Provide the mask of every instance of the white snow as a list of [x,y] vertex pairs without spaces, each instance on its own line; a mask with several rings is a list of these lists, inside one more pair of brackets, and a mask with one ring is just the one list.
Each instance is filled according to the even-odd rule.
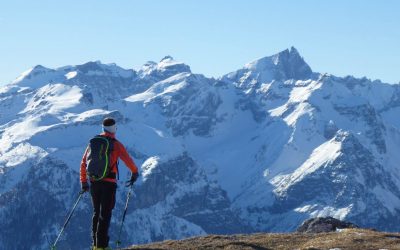
[[68,79],[71,79],[77,76],[77,71],[72,71],[66,74],[65,73],[65,77]]
[[18,144],[10,150],[0,153],[0,196],[5,193],[14,188],[20,182],[21,182],[28,172],[28,168],[42,158],[49,154],[40,147],[33,146],[27,142]]
[[37,90],[34,98],[30,99],[25,109],[20,113],[36,112],[37,108],[46,110],[47,114],[56,114],[59,112],[75,106],[80,104],[80,99],[82,96],[81,89],[77,86],[70,86],[59,83],[55,84],[49,84]]
[[[308,100],[314,91],[318,90],[322,86],[321,82],[317,81],[298,81],[294,84],[301,87],[294,87],[290,93],[289,100],[283,105],[279,107],[269,110],[270,116],[280,117],[284,118],[284,120],[289,126],[293,126],[299,118],[305,114],[312,114],[313,108],[309,103]],[[266,88],[268,89],[271,87],[269,86]]]
[[330,217],[336,218],[340,220],[345,220],[346,216],[351,212],[353,205],[349,205],[351,206],[341,208],[325,206],[322,210],[312,212],[311,215],[313,217],[327,217],[332,216]]
[[304,87],[294,87],[290,94],[289,102],[294,103],[298,102],[296,103],[307,101],[313,92],[318,89],[323,85],[320,81],[308,81],[304,82],[302,81],[298,81],[294,84],[298,86],[305,85]]
[[20,82],[27,76],[32,72],[33,68],[33,67],[23,72],[20,76],[15,79],[12,83],[16,83]]
[[142,102],[154,98],[155,94],[155,93],[148,91],[138,94],[136,94],[126,98],[125,100],[129,102]]
[[104,116],[110,113],[110,112],[105,110],[99,109],[94,109],[92,110],[85,111],[82,113],[80,113],[74,116],[73,121],[74,122],[80,122],[85,121],[93,117]]
[[165,80],[159,82],[154,84],[153,86],[144,92],[130,96],[130,97],[125,98],[126,101],[131,102],[142,102],[147,103],[151,101],[153,99],[159,96],[164,96],[165,94],[172,93],[176,92],[183,88],[187,85],[185,78],[190,74],[186,73],[181,73],[183,74],[178,74]]
[[39,147],[37,147],[33,146],[28,143],[21,143],[19,144],[18,144],[10,150],[1,154],[0,155],[0,167],[2,166],[8,168],[17,166],[25,162],[30,159],[37,158],[42,158],[49,154]]
[[10,84],[11,86],[15,86],[24,87],[31,89],[36,89],[44,86],[50,83],[57,82],[59,82],[65,80],[64,72],[57,72],[59,71],[49,69],[39,65],[29,70],[28,70]]
[[142,165],[141,169],[142,171],[143,181],[146,181],[148,175],[150,175],[152,171],[156,168],[159,161],[160,160],[159,157],[155,156],[156,157],[151,157],[146,160]]
[[158,62],[157,68],[160,70],[167,67],[171,67],[170,66],[182,64],[182,62],[179,62],[170,57],[167,57],[164,59],[159,63]]
[[327,206],[323,207],[318,204],[311,204],[296,208],[293,210],[300,213],[309,213],[311,217],[330,217],[328,216],[341,220],[345,220],[347,215],[352,211],[353,205],[350,205],[346,207],[342,207],[340,208]]
[[312,106],[307,103],[301,103],[296,106],[295,110],[286,117],[285,116],[284,120],[289,126],[293,126],[299,119],[299,118],[305,114],[312,114],[313,109]]
[[9,127],[5,130],[0,138],[0,152],[4,153],[5,152],[12,147],[23,141],[27,140],[37,133],[46,130],[55,125],[45,126],[38,126],[39,121],[40,123],[40,118],[34,117],[28,117],[24,119],[24,120],[14,124]]
[[278,175],[272,179],[271,179],[270,183],[276,187],[275,192],[280,193],[290,186],[296,183],[301,181],[306,176],[334,160],[340,155],[341,143],[336,141],[332,139],[314,150],[307,160],[291,174],[283,175]]

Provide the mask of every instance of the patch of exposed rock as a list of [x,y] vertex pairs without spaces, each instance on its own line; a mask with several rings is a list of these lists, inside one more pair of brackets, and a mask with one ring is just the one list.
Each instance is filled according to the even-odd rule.
[[296,232],[307,233],[313,233],[332,232],[338,230],[336,229],[353,228],[359,228],[358,226],[352,223],[339,220],[332,217],[319,217],[315,218],[312,218],[305,221],[297,228]]

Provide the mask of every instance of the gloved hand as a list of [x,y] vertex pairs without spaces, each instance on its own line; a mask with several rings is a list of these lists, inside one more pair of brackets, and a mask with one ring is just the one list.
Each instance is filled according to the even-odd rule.
[[85,192],[89,191],[89,186],[87,182],[81,182],[81,192]]
[[137,173],[132,173],[131,178],[130,180],[126,182],[126,187],[132,186],[136,181],[139,176],[139,174]]

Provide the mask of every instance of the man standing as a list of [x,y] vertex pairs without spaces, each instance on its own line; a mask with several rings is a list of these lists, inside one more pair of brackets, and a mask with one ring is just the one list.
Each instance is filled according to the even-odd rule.
[[[108,229],[111,221],[112,211],[115,205],[115,197],[117,185],[117,181],[116,177],[118,173],[118,159],[120,158],[132,172],[131,178],[127,183],[128,186],[133,184],[138,178],[138,169],[136,165],[125,149],[124,145],[115,139],[116,129],[116,123],[114,119],[106,117],[103,121],[103,133],[92,139],[83,156],[80,168],[80,179],[82,191],[89,191],[89,185],[86,178],[89,174],[90,186],[90,191],[93,207],[92,228],[93,250],[103,250],[112,249],[108,247],[109,242]],[[92,174],[96,171],[96,168],[100,168],[101,175]]]

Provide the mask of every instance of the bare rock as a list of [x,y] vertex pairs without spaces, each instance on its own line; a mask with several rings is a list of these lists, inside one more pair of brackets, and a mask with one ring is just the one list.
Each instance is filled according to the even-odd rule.
[[339,220],[332,217],[318,217],[316,218],[312,218],[305,221],[297,228],[296,232],[307,233],[313,233],[332,232],[338,230],[336,229],[353,228],[359,228],[358,226],[352,223]]

